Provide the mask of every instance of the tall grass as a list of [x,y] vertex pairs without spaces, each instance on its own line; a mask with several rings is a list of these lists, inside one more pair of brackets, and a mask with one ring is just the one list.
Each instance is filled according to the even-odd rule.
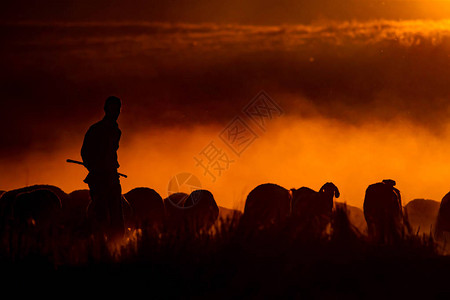
[[345,207],[340,207],[333,212],[330,226],[325,233],[314,232],[308,227],[290,220],[264,229],[250,230],[243,228],[238,217],[219,221],[211,229],[196,232],[181,230],[172,230],[164,226],[157,228],[150,226],[127,230],[124,238],[118,241],[109,241],[94,235],[71,235],[72,230],[64,228],[49,228],[42,233],[34,229],[21,230],[11,227],[1,234],[1,260],[4,272],[47,271],[59,278],[76,277],[94,283],[100,278],[107,279],[109,283],[119,282],[117,287],[133,286],[137,289],[143,289],[150,293],[163,292],[165,296],[209,298],[249,297],[253,298],[292,297],[296,298],[325,297],[336,294],[341,296],[362,297],[377,295],[389,288],[408,294],[403,288],[414,282],[431,286],[442,280],[437,274],[450,266],[450,260],[440,252],[438,245],[430,235],[417,235],[405,230],[400,239],[390,243],[376,243],[360,232],[349,221]]

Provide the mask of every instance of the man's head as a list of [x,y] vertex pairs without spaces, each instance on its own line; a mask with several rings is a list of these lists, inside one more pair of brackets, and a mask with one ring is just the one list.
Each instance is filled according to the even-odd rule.
[[105,102],[104,109],[106,117],[114,120],[118,120],[117,119],[120,113],[121,107],[121,101],[118,97],[112,96],[111,96],[107,98]]

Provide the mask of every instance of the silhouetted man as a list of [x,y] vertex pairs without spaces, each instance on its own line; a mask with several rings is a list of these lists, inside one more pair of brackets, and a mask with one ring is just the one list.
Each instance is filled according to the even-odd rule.
[[121,100],[111,95],[106,101],[104,107],[105,115],[103,119],[90,127],[85,136],[81,152],[83,162],[89,173],[84,181],[89,185],[91,201],[88,214],[94,229],[107,234],[110,237],[120,237],[124,232],[124,225],[121,196],[121,187],[117,170],[119,166],[117,154],[121,132],[116,121],[117,121],[121,108]]

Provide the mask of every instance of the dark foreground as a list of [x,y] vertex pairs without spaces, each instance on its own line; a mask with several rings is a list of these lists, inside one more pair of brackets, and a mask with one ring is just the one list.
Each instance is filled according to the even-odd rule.
[[284,224],[259,232],[243,230],[236,218],[215,227],[215,234],[159,231],[146,227],[137,231],[130,231],[128,240],[113,245],[91,237],[54,231],[46,235],[38,233],[4,233],[2,237],[1,266],[3,291],[12,290],[17,295],[25,294],[63,297],[76,295],[86,297],[94,295],[128,297],[132,295],[148,298],[263,298],[335,299],[384,299],[398,298],[427,299],[450,296],[450,257],[443,255],[440,246],[430,237],[405,233],[400,240],[388,245],[375,244],[353,229],[342,210],[334,213],[331,232],[327,235],[317,236],[307,229]]

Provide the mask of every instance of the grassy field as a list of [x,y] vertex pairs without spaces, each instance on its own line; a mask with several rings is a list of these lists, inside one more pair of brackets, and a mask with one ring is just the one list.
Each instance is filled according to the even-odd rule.
[[330,230],[327,234],[316,235],[309,228],[293,225],[290,221],[264,230],[247,230],[241,226],[238,218],[224,220],[206,232],[177,232],[143,226],[138,229],[129,230],[123,240],[110,242],[73,229],[55,228],[41,232],[34,230],[19,231],[15,228],[5,229],[2,234],[1,271],[8,276],[2,282],[6,287],[37,287],[31,292],[60,291],[75,293],[98,293],[102,295],[117,295],[120,291],[128,295],[141,293],[147,298],[254,298],[344,299],[417,298],[427,299],[443,296],[449,289],[450,258],[444,255],[442,246],[427,235],[417,235],[405,231],[401,238],[389,244],[374,243],[351,226],[344,207],[334,212]]

